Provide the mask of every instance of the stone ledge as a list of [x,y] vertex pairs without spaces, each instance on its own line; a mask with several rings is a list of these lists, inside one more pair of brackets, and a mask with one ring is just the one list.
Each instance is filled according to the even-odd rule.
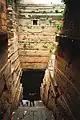
[[27,68],[28,69],[46,69],[48,65],[47,63],[21,63],[21,67],[23,70]]
[[24,62],[25,64],[25,62],[30,63],[48,63],[49,59],[49,57],[41,56],[42,57],[32,56],[21,56],[20,58],[19,56],[20,62]]
[[38,50],[27,50],[19,49],[19,56],[45,56],[49,57],[50,55],[49,51],[47,50],[48,51]]

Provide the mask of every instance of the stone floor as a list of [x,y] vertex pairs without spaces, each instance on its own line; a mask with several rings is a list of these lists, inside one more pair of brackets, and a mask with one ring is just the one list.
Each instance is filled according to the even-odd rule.
[[50,111],[43,105],[42,101],[35,101],[35,106],[29,107],[31,106],[26,107],[28,106],[23,106],[21,104],[15,113],[14,111],[13,118],[12,120],[55,120],[53,116],[51,111]]

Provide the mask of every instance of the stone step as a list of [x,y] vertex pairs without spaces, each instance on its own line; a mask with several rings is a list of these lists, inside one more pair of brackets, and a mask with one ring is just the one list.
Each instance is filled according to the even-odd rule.
[[25,107],[27,106],[19,106],[19,107],[15,113],[13,115],[13,120],[55,120],[53,115],[51,111],[50,111],[43,105],[42,101],[33,101],[35,102],[35,106],[29,107],[31,106]]

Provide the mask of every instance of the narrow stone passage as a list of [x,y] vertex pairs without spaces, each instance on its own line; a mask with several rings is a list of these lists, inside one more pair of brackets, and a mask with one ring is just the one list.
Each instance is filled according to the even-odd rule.
[[19,107],[13,116],[13,120],[54,120],[52,112],[47,109],[43,104],[42,101],[35,101],[35,106],[30,107],[29,105],[28,108],[25,104],[25,106],[20,105]]

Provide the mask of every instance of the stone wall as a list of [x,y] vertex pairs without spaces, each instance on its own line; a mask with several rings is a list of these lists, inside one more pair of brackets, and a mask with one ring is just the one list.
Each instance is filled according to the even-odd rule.
[[[5,0],[2,0],[0,1],[0,68],[2,68],[3,66],[6,62],[7,61],[8,57],[7,57],[8,51],[7,51],[7,48],[8,48],[8,37],[7,37],[7,31],[6,30],[8,30],[6,29],[6,25],[7,25],[6,23],[7,23],[7,20],[6,20],[6,7],[5,6],[6,6],[6,3]],[[5,57],[6,57],[6,58]],[[4,58],[5,58],[5,59]]]
[[14,103],[13,107],[17,105],[18,105],[19,102],[21,98],[20,97],[22,93],[22,87],[20,83],[20,81],[22,74],[22,70],[20,66],[20,64],[18,52],[18,32],[17,34],[18,30],[18,16],[16,10],[17,9],[15,5],[15,4],[11,5],[8,5],[7,12],[7,17],[8,21],[7,19],[8,29],[8,60],[10,60],[11,64],[11,70],[13,85],[13,90],[12,88],[13,96]]
[[[66,38],[64,37],[60,37],[59,42],[58,48],[56,56],[56,60],[54,72],[54,79],[56,80],[58,87],[58,88],[62,95],[64,99],[66,104],[68,107],[68,111],[70,111],[71,115],[69,116],[68,114],[68,119],[71,120],[75,120],[73,119],[77,120],[80,119],[79,110],[80,105],[79,101],[80,97],[80,84],[79,80],[80,76],[80,67],[79,63],[80,59],[80,54],[77,52],[80,51],[79,42],[79,40],[75,39]],[[62,103],[63,105],[63,100]],[[67,115],[66,118],[67,120]],[[63,108],[62,110],[64,110]]]
[[[25,68],[34,69],[44,69],[46,68],[48,64],[47,64],[49,60],[51,49],[52,48],[54,43],[55,33],[57,30],[57,24],[61,23],[62,14],[60,13],[53,15],[55,14],[52,6],[48,6],[36,5],[21,5],[18,7],[19,15],[19,47],[19,53],[20,61],[22,69],[27,69]],[[37,25],[33,25],[34,23],[34,21],[38,22],[34,24],[36,24]],[[51,9],[53,13],[49,13],[51,12]],[[43,6],[44,8],[44,9],[42,8]]]
[[[56,120],[60,120],[58,119],[63,120],[63,119],[68,120],[74,120],[74,117],[72,113],[71,109],[70,109],[65,97],[66,94],[67,98],[68,97],[70,96],[68,96],[67,95],[69,94],[67,93],[72,91],[66,91],[67,90],[65,89],[70,90],[69,88],[70,87],[66,85],[70,83],[66,83],[66,80],[64,76],[64,78],[60,78],[63,76],[61,74],[58,76],[56,62],[57,62],[55,57],[56,56],[52,55],[47,69],[46,68],[45,75],[43,81],[43,83],[41,85],[41,98],[43,101],[43,102],[46,106],[48,108],[53,111],[53,114]],[[62,62],[60,67],[63,66]],[[63,85],[65,86],[63,89]],[[74,94],[73,91],[71,92]],[[63,81],[64,79],[65,81],[65,82]],[[62,88],[62,92],[61,90]],[[64,92],[65,94],[64,96]],[[71,94],[70,97],[71,98]]]
[[[19,35],[19,55],[22,69],[23,68],[29,68],[40,69],[38,68],[43,69],[44,69],[48,66],[47,65],[49,59],[50,53],[50,49],[53,43],[54,36],[53,35],[54,33],[50,31],[53,31],[54,28],[50,29],[50,27],[47,28],[47,26],[44,30],[40,27],[35,27],[37,26],[33,27],[30,29],[27,28],[26,30],[24,26],[25,32],[21,32]],[[20,32],[22,29],[23,28],[20,28]],[[25,19],[24,22],[25,24]]]
[[0,0],[0,14],[1,12],[0,17],[0,32],[6,32],[7,28],[6,24],[7,26],[6,15],[6,4],[5,0]]
[[[17,44],[18,39],[16,30],[15,26],[16,22],[15,14],[17,14],[11,9],[14,9],[14,6],[11,5],[10,7],[8,4],[8,17],[7,15],[8,22],[7,20],[8,24],[8,32],[9,32],[7,36],[7,34],[5,30],[6,30],[6,17],[5,19],[6,13],[6,9],[0,15],[1,15],[1,19],[2,23],[0,27],[1,28],[0,35],[0,46],[1,44],[0,49],[0,119],[3,120],[9,120],[14,109],[18,106],[20,99],[20,98],[22,91],[22,87],[20,83],[21,71],[18,55],[18,50],[17,46],[18,42]],[[3,9],[4,7],[5,9],[6,4],[5,2]],[[2,1],[3,3],[3,0]]]
[[75,38],[76,39],[80,39],[80,33],[79,35],[80,31],[80,21],[79,23],[80,19],[79,13],[80,9],[80,6],[79,8],[80,1],[78,0],[76,2],[74,1],[68,1],[68,3],[65,8],[64,21],[63,29],[62,30],[62,34],[63,34],[68,37],[74,39]]
[[[8,3],[7,8],[7,28],[6,25],[6,6],[5,0],[1,0],[0,3],[4,3],[3,4],[4,7],[1,8],[4,8],[2,12],[1,10],[0,23],[0,45],[3,47],[0,47],[0,88],[0,119],[3,120],[9,120],[11,115],[12,115],[13,110],[17,107],[21,98],[20,98],[22,94],[22,86],[20,83],[20,78],[22,74],[22,69],[44,69],[48,66],[47,65],[50,55],[50,49],[52,46],[53,45],[54,33],[56,30],[57,29],[52,26],[44,26],[42,21],[41,24],[40,22],[41,26],[27,26],[26,21],[24,18],[18,19],[19,16],[18,15],[16,11],[17,11],[15,4],[9,5]],[[6,27],[8,31],[8,35],[7,37],[6,29]],[[21,62],[21,66],[20,64]]]
[[66,7],[66,11],[64,17],[63,27],[62,31],[62,35],[58,37],[57,42],[58,40],[58,44],[55,59],[51,59],[52,63],[54,63],[54,66],[51,64],[51,68],[48,67],[45,73],[44,80],[43,78],[43,83],[41,86],[41,97],[44,103],[47,107],[53,111],[54,116],[56,120],[79,120],[80,118],[80,112],[79,114],[80,104],[80,67],[79,63],[80,59],[80,52],[79,54],[80,48],[80,40],[79,42],[80,37],[79,30],[80,32],[79,19],[80,21],[79,11],[80,7],[79,6],[79,0],[75,1],[77,2],[73,1],[67,1]]
[[[60,91],[62,98],[60,104],[57,98],[58,107],[62,105],[61,104],[61,102],[63,106],[63,100],[64,98],[65,103],[68,108],[68,110],[70,113],[69,115],[68,112],[64,113],[63,115],[66,120],[79,120],[80,118],[79,110],[80,106],[80,79],[80,67],[79,63],[80,59],[80,52],[79,54],[80,48],[80,40],[79,42],[80,36],[79,32],[80,30],[79,22],[80,20],[79,12],[80,6],[79,8],[80,1],[78,0],[75,3],[75,0],[71,1],[67,1],[69,2],[66,4],[66,11],[64,15],[63,31],[63,36],[60,36],[59,38],[57,50],[56,59],[55,67],[54,72],[54,79],[55,79],[58,86],[59,91]],[[67,107],[62,108],[61,106],[61,109],[59,107],[57,108],[61,115],[61,113],[60,111],[64,111],[64,109]]]
[[[54,61],[52,58],[51,61],[52,61],[50,66],[52,67],[50,68],[48,67],[43,80],[43,84],[41,86],[41,95],[42,99],[48,108],[52,110],[56,120],[64,120],[62,119],[69,120],[79,120],[80,118],[79,110],[80,106],[80,80],[79,82],[80,76],[80,67],[79,63],[80,59],[80,52],[79,54],[80,49],[79,44],[80,46],[80,41],[77,39],[72,39],[68,37],[64,36],[59,36],[58,44],[56,52],[56,55]],[[53,65],[54,62],[54,67]]]

